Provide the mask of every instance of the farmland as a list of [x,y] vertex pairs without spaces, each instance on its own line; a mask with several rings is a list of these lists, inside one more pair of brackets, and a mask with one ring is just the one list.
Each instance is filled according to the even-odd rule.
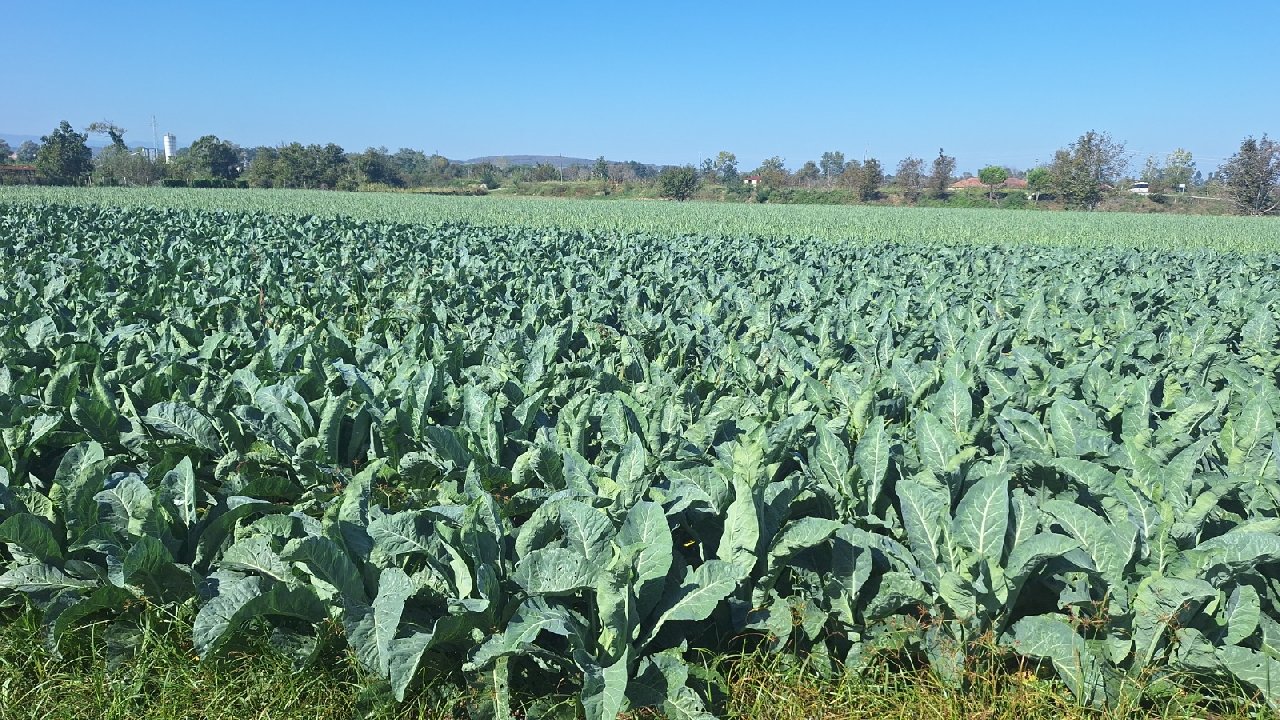
[[98,191],[13,188],[0,196],[0,603],[27,609],[50,648],[73,642],[90,624],[115,638],[103,651],[128,656],[130,638],[158,612],[190,616],[189,652],[206,662],[254,647],[306,668],[345,650],[400,700],[441,679],[469,677],[498,716],[535,705],[547,687],[568,695],[588,719],[651,707],[673,718],[720,714],[721,680],[705,660],[755,652],[837,677],[888,659],[961,688],[973,663],[997,662],[1058,684],[1080,708],[1111,708],[1139,694],[1195,686],[1280,706],[1280,392],[1280,225],[1260,219],[514,200],[292,192]]

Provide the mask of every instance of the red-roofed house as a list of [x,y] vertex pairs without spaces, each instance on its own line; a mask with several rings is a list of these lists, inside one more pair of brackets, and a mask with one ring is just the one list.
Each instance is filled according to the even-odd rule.
[[35,166],[31,165],[22,165],[0,164],[0,184],[31,183],[35,183],[37,179]]
[[976,188],[986,188],[977,177],[970,177],[958,181],[950,186],[948,190],[954,190],[952,191]]

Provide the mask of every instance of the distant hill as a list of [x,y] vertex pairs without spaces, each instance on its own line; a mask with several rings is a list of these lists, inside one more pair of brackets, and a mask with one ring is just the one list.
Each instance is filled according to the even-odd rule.
[[[0,139],[4,139],[15,150],[23,143],[29,141],[39,144],[42,136],[16,133],[0,132]],[[89,136],[85,145],[93,149],[99,149],[104,148],[110,145],[109,139],[101,135],[94,134]],[[73,128],[78,132],[83,132],[83,128]]]
[[463,164],[478,164],[489,163],[499,167],[520,166],[533,166],[546,163],[558,168],[565,168],[573,166],[590,166],[596,163],[594,159],[579,158],[564,156],[532,155],[499,155],[497,156],[486,156],[460,161]]
[[4,132],[0,132],[0,139],[3,139],[7,142],[15,149],[24,142],[31,141],[38,143],[40,142],[40,136],[36,135],[30,135]]

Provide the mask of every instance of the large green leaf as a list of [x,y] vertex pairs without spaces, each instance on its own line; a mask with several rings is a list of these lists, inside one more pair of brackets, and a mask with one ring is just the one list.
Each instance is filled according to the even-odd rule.
[[615,502],[616,507],[627,509],[644,497],[650,483],[646,468],[648,460],[648,454],[638,434],[633,433],[613,463],[611,470],[611,476],[618,489],[618,495]]
[[617,542],[623,547],[637,548],[634,563],[635,575],[634,584],[638,612],[641,617],[645,616],[659,603],[673,560],[674,541],[665,514],[659,504],[643,501],[633,506],[628,512],[617,535]]
[[1218,650],[1218,655],[1224,667],[1243,683],[1259,691],[1268,704],[1274,709],[1280,709],[1280,661],[1267,653],[1239,646],[1224,646]]
[[264,591],[261,577],[250,576],[228,584],[219,584],[216,595],[201,607],[193,625],[193,641],[195,653],[205,660],[218,654],[244,625],[254,618],[264,616],[282,616],[295,618],[315,624],[328,616],[327,608],[309,587],[290,588],[283,584],[277,584]]
[[1013,625],[1012,647],[1016,653],[1032,658],[1049,660],[1060,677],[1079,701],[1085,704],[1099,706],[1107,704],[1110,690],[1103,662],[1089,648],[1082,637],[1066,621],[1050,616],[1028,616]]
[[501,632],[490,637],[473,652],[465,667],[470,670],[484,668],[499,657],[525,652],[535,645],[541,633],[545,632],[564,637],[571,632],[571,618],[563,608],[549,604],[541,598],[531,598],[522,602]]
[[142,418],[144,423],[160,434],[179,439],[209,452],[214,455],[220,455],[222,451],[220,435],[212,422],[205,416],[195,409],[182,403],[162,402],[150,407]]
[[94,498],[98,503],[107,506],[106,520],[120,532],[135,536],[142,535],[153,508],[154,494],[142,479],[134,475],[127,475],[113,487],[96,494]]
[[377,594],[371,606],[352,602],[347,603],[343,621],[346,631],[348,643],[365,666],[381,676],[389,676],[390,650],[396,637],[406,602],[415,592],[412,580],[401,568],[386,568],[380,573]]
[[519,561],[513,575],[515,582],[527,593],[534,595],[565,595],[593,587],[602,569],[598,559],[591,559],[580,551],[561,547],[536,549]]
[[0,524],[0,542],[13,544],[23,552],[32,556],[42,563],[53,565],[59,564],[63,557],[62,548],[54,534],[54,528],[48,520],[28,513],[22,513],[10,517]]
[[651,643],[668,622],[685,621],[700,621],[706,619],[725,598],[737,587],[739,580],[738,571],[728,562],[717,560],[709,560],[688,574],[680,585],[667,595],[654,611],[655,620],[641,642],[642,648]]
[[1191,618],[1209,601],[1217,598],[1218,594],[1215,588],[1201,580],[1184,580],[1176,578],[1155,578],[1138,592],[1133,603],[1134,616],[1132,633],[1135,646],[1135,667],[1142,668],[1151,663],[1173,638],[1173,632],[1179,627],[1188,625]]
[[67,590],[78,591],[96,586],[95,582],[72,577],[56,567],[43,564],[30,564],[13,567],[0,576],[0,589],[7,589],[30,594],[44,594]]
[[952,524],[951,541],[959,543],[995,563],[999,563],[1004,554],[1005,538],[1009,523],[1009,476],[997,473],[982,478],[969,488],[957,506]]
[[283,559],[302,564],[315,576],[336,588],[339,594],[339,601],[344,604],[367,604],[369,600],[360,572],[351,559],[339,545],[329,538],[321,536],[310,536],[290,543],[282,554]]
[[727,510],[724,520],[724,532],[717,551],[717,558],[735,567],[738,579],[744,579],[750,575],[757,562],[761,531],[760,504],[749,483],[738,476],[733,479],[734,497]]
[[582,502],[574,500],[565,500],[556,504],[566,545],[571,550],[591,559],[597,559],[608,550],[609,542],[615,533],[614,527],[604,513]]
[[867,514],[874,514],[885,483],[890,460],[890,439],[883,417],[877,416],[870,423],[859,439],[854,454],[854,460],[861,472],[861,481],[865,483],[866,509]]

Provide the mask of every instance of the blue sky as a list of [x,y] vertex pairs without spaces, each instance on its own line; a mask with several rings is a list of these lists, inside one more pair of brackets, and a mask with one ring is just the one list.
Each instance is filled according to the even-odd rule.
[[79,128],[103,118],[127,128],[129,141],[151,145],[151,117],[185,143],[209,133],[245,145],[333,141],[348,149],[413,147],[459,159],[492,154],[552,154],[690,164],[724,148],[736,153],[744,171],[777,154],[793,168],[827,150],[875,157],[891,168],[905,155],[933,158],[942,146],[969,172],[989,163],[1028,167],[1093,128],[1127,144],[1138,166],[1144,157],[1186,147],[1208,171],[1232,153],[1245,135],[1280,134],[1280,93],[1275,92],[1280,3],[1272,2],[881,2],[650,2],[646,3],[370,2],[365,8],[349,2],[57,2],[10,0],[0,5],[7,29],[0,132],[41,135],[65,118]]

